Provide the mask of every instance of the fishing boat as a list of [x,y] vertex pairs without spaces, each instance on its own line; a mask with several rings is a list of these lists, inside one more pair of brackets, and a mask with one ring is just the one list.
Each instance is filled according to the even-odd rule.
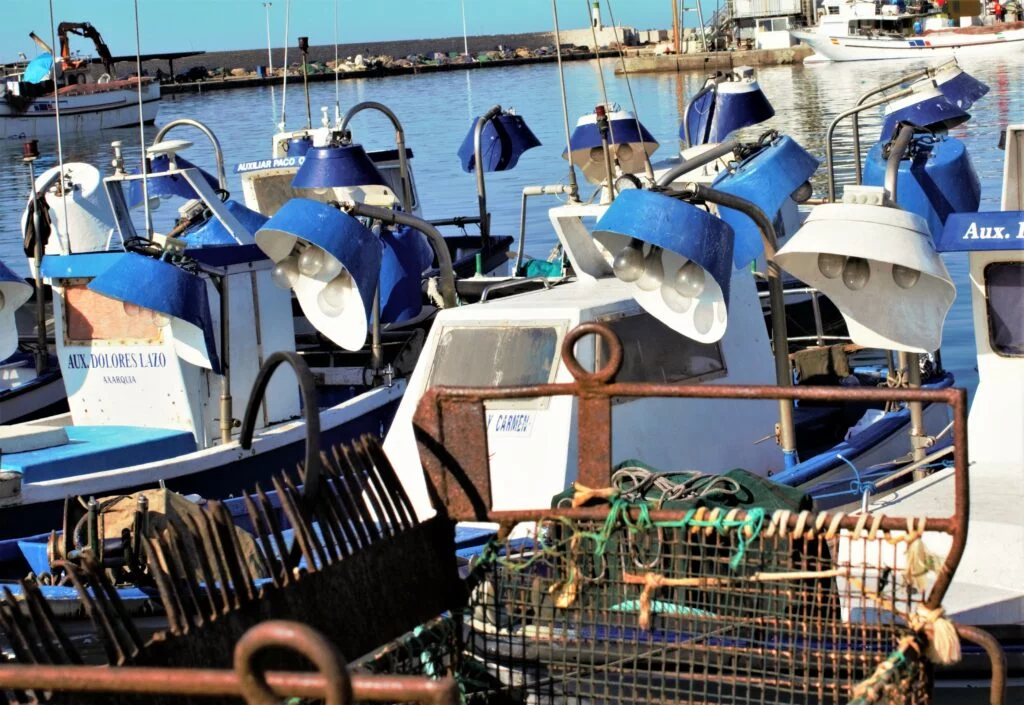
[[[29,35],[44,51],[25,66],[23,71],[4,76],[0,99],[0,139],[26,139],[55,136],[57,132],[57,116],[59,112],[61,133],[70,134],[130,126],[139,122],[140,113],[145,124],[154,123],[157,114],[161,95],[160,83],[146,76],[118,78],[114,75],[114,59],[97,30],[89,23],[62,22],[58,27],[61,57],[55,60],[53,49],[33,33]],[[88,61],[72,59],[69,42],[69,33],[91,38],[106,72],[94,80],[91,74]]]
[[790,35],[814,49],[815,54],[805,59],[805,63],[817,63],[825,61],[855,61],[905,59],[932,60],[954,57],[1014,55],[1024,51],[1024,23],[1016,22],[977,26],[947,27],[941,21],[934,29],[926,16],[901,12],[897,5],[882,5],[868,0],[841,0],[821,14],[817,26],[807,30],[791,30]]

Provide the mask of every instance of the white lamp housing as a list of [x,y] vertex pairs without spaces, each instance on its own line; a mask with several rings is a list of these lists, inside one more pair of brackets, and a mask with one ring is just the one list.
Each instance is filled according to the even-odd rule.
[[[934,248],[926,221],[918,215],[878,204],[844,203],[820,205],[813,210],[803,226],[777,254],[775,259],[779,266],[829,297],[844,316],[853,342],[865,346],[910,352],[929,353],[939,349],[944,321],[955,297],[955,288],[943,263]],[[858,200],[866,200],[865,194],[858,192]]]

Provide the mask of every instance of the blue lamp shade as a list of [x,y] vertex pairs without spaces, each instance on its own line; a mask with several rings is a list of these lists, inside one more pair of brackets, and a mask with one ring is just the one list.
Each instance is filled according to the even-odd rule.
[[884,142],[891,139],[899,122],[907,122],[928,131],[943,131],[948,130],[969,120],[970,115],[951,101],[932,84],[902,99],[892,102],[887,109],[880,138]]
[[[901,161],[897,175],[897,201],[901,208],[924,218],[933,237],[938,237],[950,214],[976,212],[980,204],[981,190],[980,180],[963,142],[947,135],[935,138],[930,134],[916,136],[909,157]],[[863,183],[867,185],[884,186],[887,160],[883,155],[884,143],[878,143],[868,152],[865,162]]]
[[688,203],[646,190],[626,190],[619,194],[595,226],[594,237],[609,252],[616,276],[632,284],[633,297],[649,313],[674,330],[699,342],[714,343],[725,334],[733,252],[733,230],[726,222]]
[[[746,72],[742,77],[717,83],[706,87],[691,100],[684,117],[692,146],[723,141],[736,130],[763,122],[774,116],[775,110],[761,89],[751,70]],[[680,138],[685,139],[685,130],[681,125]]]
[[0,320],[0,361],[5,360],[17,351],[18,343],[18,334],[15,316],[15,312],[31,297],[33,288],[21,277],[8,268],[4,263],[0,261]]
[[301,157],[306,155],[313,146],[313,142],[312,137],[308,135],[298,137],[294,137],[285,143],[285,151],[289,157]]
[[[182,237],[190,248],[229,245],[234,247],[238,244],[221,222],[215,217],[211,217],[205,222],[186,230]],[[227,210],[251,233],[255,232],[267,222],[267,217],[231,199],[224,204]]]
[[[516,166],[521,155],[528,150],[542,145],[521,116],[512,114],[500,114],[492,119],[482,128],[481,141],[481,156],[486,172],[511,170]],[[468,173],[475,169],[474,139],[476,126],[482,118],[478,117],[474,121],[458,152],[463,170]]]
[[381,323],[397,323],[413,319],[420,315],[422,309],[423,295],[422,284],[424,272],[432,267],[434,254],[425,235],[419,231],[405,226],[399,226],[392,230],[382,230],[381,239],[383,247],[380,273]]
[[49,78],[54,62],[53,57],[51,53],[46,52],[36,57],[27,65],[22,77],[22,80],[27,83],[37,84]]
[[255,233],[256,245],[275,263],[274,280],[280,286],[291,287],[307,319],[319,332],[346,350],[360,350],[365,342],[374,294],[378,286],[382,255],[380,239],[351,216],[330,205],[307,199],[298,198],[289,201]]
[[[820,162],[789,137],[784,135],[742,162],[734,170],[722,172],[712,184],[713,188],[752,202],[764,211],[770,221],[774,222],[787,199],[807,182],[816,170]],[[747,215],[732,209],[720,207],[719,214],[735,231],[735,241],[733,252],[734,265],[738,268],[748,264],[763,252],[763,242],[759,228]]]
[[[168,155],[162,154],[151,159],[147,184],[148,193],[150,198],[157,197],[168,199],[175,197],[186,199],[194,199],[199,198],[198,194],[181,174],[167,174],[170,167],[170,160]],[[144,192],[143,184],[141,180],[130,181],[127,201],[130,208],[134,208],[142,205]],[[181,156],[176,156],[175,159],[178,169],[196,168],[212,189],[219,189],[220,185],[217,179]],[[140,173],[136,170],[132,173]]]
[[952,65],[936,73],[934,81],[940,92],[956,106],[962,110],[968,110],[978,100],[985,96],[990,90],[988,86],[961,69],[958,65]]
[[[630,113],[623,111],[609,112],[609,144],[614,158],[624,173],[639,173],[645,170],[646,160],[658,149],[659,144],[650,132]],[[607,178],[601,135],[595,114],[588,114],[580,118],[570,138],[571,161],[583,172],[585,178],[592,183],[603,183]],[[562,157],[567,159],[567,153],[563,150]]]
[[126,253],[115,266],[107,268],[89,283],[88,288],[109,298],[161,313],[169,317],[177,355],[183,360],[197,366],[210,369],[217,374],[221,373],[205,280],[170,263],[133,253]]
[[305,155],[305,159],[292,182],[292,188],[337,188],[375,186],[388,186],[387,182],[366,153],[362,145],[352,144],[347,146],[333,147],[315,147],[308,150]]

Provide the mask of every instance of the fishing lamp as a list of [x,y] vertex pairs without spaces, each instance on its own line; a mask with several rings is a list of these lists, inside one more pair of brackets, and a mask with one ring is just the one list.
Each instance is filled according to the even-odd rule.
[[920,128],[934,132],[948,130],[969,120],[971,116],[945,96],[931,81],[921,83],[914,87],[914,92],[889,104],[886,110],[880,141],[888,141],[893,135],[899,122],[908,122]]
[[[170,146],[173,151],[161,153],[151,157],[149,163],[146,189],[151,200],[157,197],[165,200],[175,197],[186,199],[198,199],[199,195],[181,173],[166,173],[173,170],[178,171],[189,169],[195,169],[215,191],[221,188],[217,178],[174,152],[190,147],[192,143],[182,140],[174,140],[160,143],[161,146]],[[143,204],[144,189],[142,180],[132,180],[129,186],[128,201],[129,207],[134,208]],[[141,172],[133,170],[136,174]]]
[[[482,116],[475,119],[458,152],[464,171],[469,172],[476,170],[481,234],[485,241],[489,234],[489,220],[486,204],[485,172],[510,170],[515,167],[522,153],[541,144],[521,116],[502,110],[501,106],[495,106]],[[483,164],[483,169],[476,169],[478,162]]]
[[[781,136],[774,139],[766,146],[744,160],[737,166],[721,173],[711,185],[715,189],[742,198],[753,203],[765,213],[770,221],[774,222],[787,199],[791,198],[798,202],[806,201],[812,193],[809,180],[820,163],[789,136]],[[746,215],[733,209],[719,207],[719,216],[731,226],[735,234],[733,261],[737,268],[747,265],[764,251],[760,228]]]
[[275,263],[273,278],[278,287],[293,289],[307,320],[320,332],[345,350],[360,350],[365,342],[374,294],[377,288],[381,262],[381,245],[379,239],[354,218],[332,206],[308,199],[296,198],[287,202],[255,234],[256,245]]
[[12,271],[2,262],[0,262],[0,361],[5,360],[13,354],[18,348],[19,337],[14,313],[32,296],[33,287],[26,283],[25,279]]
[[935,74],[933,79],[936,87],[949,101],[962,110],[967,110],[977,101],[989,92],[989,87],[966,72],[955,63],[951,62],[938,70]]
[[596,224],[593,235],[610,251],[615,277],[633,284],[633,295],[643,309],[672,329],[699,342],[714,343],[725,334],[733,249],[733,230],[725,221],[689,203],[647,190],[623,190]]
[[205,280],[168,262],[133,253],[125,253],[117,263],[93,279],[88,285],[89,289],[105,296],[123,302],[124,314],[130,317],[149,315],[158,327],[171,329],[177,354],[183,361],[221,374]]
[[775,256],[778,265],[828,297],[844,316],[853,342],[864,346],[912,352],[929,353],[939,348],[944,320],[955,298],[955,288],[943,263],[934,249],[927,222],[916,214],[883,205],[885,190],[879,187],[848,188],[843,202],[818,206],[810,214],[801,228]]
[[764,122],[775,115],[774,108],[761,89],[754,75],[754,68],[747,66],[736,67],[727,77],[717,77],[709,79],[701,91],[697,93],[687,106],[679,135],[689,146],[722,142],[735,130]]
[[[631,112],[617,110],[607,113],[609,127],[608,144],[612,157],[624,173],[644,173],[648,159],[660,146],[653,136]],[[585,178],[591,183],[600,184],[608,178],[598,118],[604,116],[604,106],[598,106],[598,110],[579,119],[570,139],[568,155],[564,150],[561,157],[571,159],[573,164],[581,169]]]
[[[335,200],[350,200],[388,207],[393,206],[397,199],[386,180],[359,143],[340,146],[313,147],[306,152],[304,160],[291,184],[294,189],[310,189],[315,196],[327,195],[333,191]],[[337,189],[341,189],[344,193],[338,193]]]

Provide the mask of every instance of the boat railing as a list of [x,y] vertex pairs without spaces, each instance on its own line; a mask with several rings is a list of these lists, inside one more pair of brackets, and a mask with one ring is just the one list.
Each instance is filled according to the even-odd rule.
[[[825,335],[823,320],[819,298],[821,292],[814,287],[806,286],[783,288],[783,299],[790,299],[794,297],[806,295],[810,297],[815,327],[815,336],[789,336],[788,341],[793,342],[804,342],[814,340],[818,346],[824,345],[827,341],[837,341],[850,342],[849,336]],[[769,291],[759,291],[758,296],[762,299],[767,299],[771,296]]]

